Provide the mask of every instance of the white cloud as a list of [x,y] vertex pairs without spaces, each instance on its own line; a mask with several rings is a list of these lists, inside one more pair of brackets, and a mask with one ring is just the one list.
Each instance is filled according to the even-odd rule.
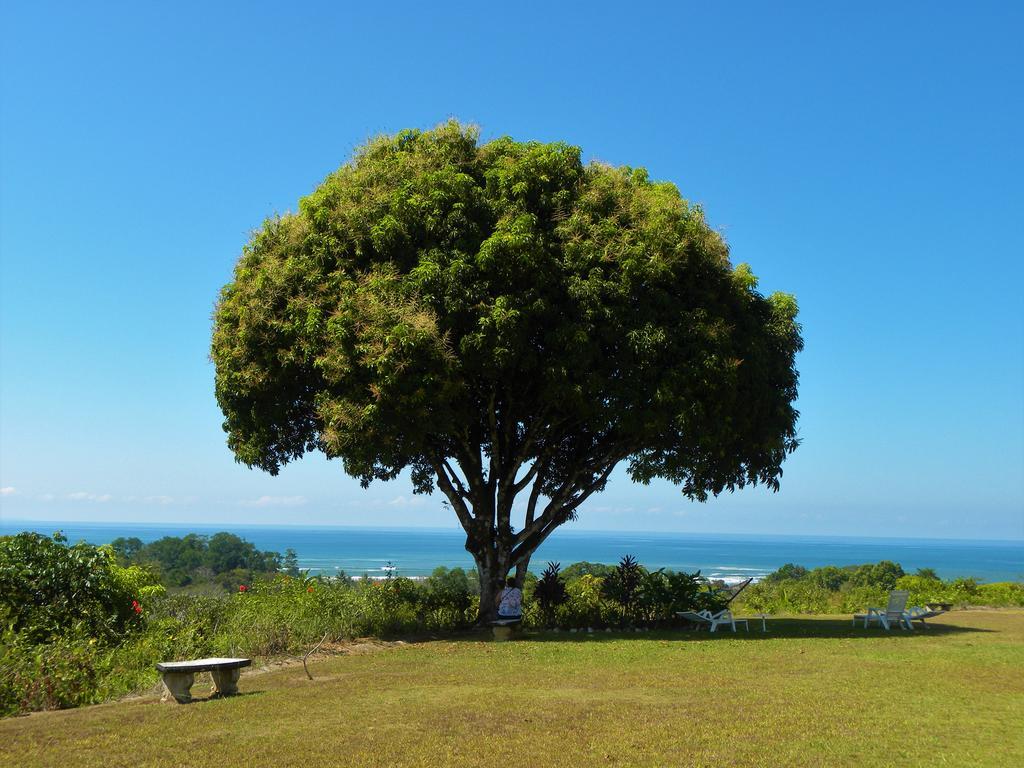
[[16,494],[16,488],[12,486],[6,486],[1,488],[0,489],[0,496],[12,496]]
[[55,495],[51,493],[43,493],[45,494],[40,494],[37,498],[42,501],[51,501],[55,499]]
[[401,507],[419,506],[425,504],[425,499],[417,496],[409,497],[404,495],[400,495],[387,502],[388,506]]
[[300,506],[307,503],[306,497],[302,496],[271,496],[265,495],[253,500],[248,500],[240,502],[240,506],[253,507],[292,506]]
[[109,502],[113,498],[111,494],[98,494],[81,491],[67,494],[68,500],[79,501],[102,502]]
[[145,503],[151,504],[168,505],[174,503],[174,497],[167,495],[153,495],[151,496],[146,496],[141,500]]

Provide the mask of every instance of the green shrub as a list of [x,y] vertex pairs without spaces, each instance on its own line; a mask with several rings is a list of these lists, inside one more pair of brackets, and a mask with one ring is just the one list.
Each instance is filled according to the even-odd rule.
[[51,538],[27,532],[16,535],[0,537],[0,622],[36,643],[44,643],[63,635],[93,638],[102,643],[118,642],[129,631],[141,627],[142,601],[158,595],[155,577],[142,568],[119,568],[111,549],[82,543],[67,547],[66,538],[57,533]]
[[602,627],[619,624],[622,620],[622,613],[613,603],[602,599],[603,578],[587,574],[567,583],[567,600],[556,609],[555,617],[558,625],[565,628]]
[[582,576],[587,575],[603,578],[609,575],[615,568],[615,566],[597,563],[591,563],[586,561],[582,561],[570,565],[561,573],[562,577],[567,583],[576,580]]
[[1024,584],[1017,582],[1002,582],[979,585],[977,595],[978,603],[983,605],[1003,607],[1024,607]]
[[744,608],[751,611],[769,613],[827,613],[832,611],[834,593],[810,581],[797,579],[767,580],[752,585],[745,590],[733,605],[734,609]]
[[843,569],[836,566],[827,566],[815,569],[806,574],[809,580],[817,586],[829,591],[838,591],[850,578],[852,572],[848,569]]
[[[1013,582],[982,584],[971,578],[945,581],[938,578],[933,569],[923,568],[913,575],[906,575],[899,564],[888,561],[878,563],[843,567],[828,566],[811,570],[788,564],[757,584],[752,585],[741,595],[736,604],[737,608],[772,613],[855,613],[870,607],[884,607],[893,588],[908,590],[908,605],[924,605],[928,603],[949,603],[955,606],[1024,607],[1024,584]],[[804,575],[781,578],[786,573]]]
[[708,593],[703,591],[704,581],[699,573],[672,572],[661,569],[651,572],[645,572],[639,590],[638,603],[641,617],[644,622],[657,624],[674,623],[678,612],[703,609],[701,596]]
[[873,587],[885,590],[891,590],[896,588],[896,584],[899,579],[905,576],[905,573],[900,565],[891,561],[884,560],[874,564],[867,564],[855,567],[850,575],[848,582],[852,587]]
[[431,611],[444,610],[450,615],[458,627],[465,621],[464,615],[470,606],[474,593],[474,584],[464,569],[439,567],[422,583],[423,603]]
[[[148,565],[157,570],[166,584],[175,587],[209,583],[218,584],[231,591],[241,584],[247,584],[257,575],[274,573],[282,569],[282,559],[279,553],[271,551],[261,552],[251,543],[231,533],[220,532],[210,536],[192,533],[182,537],[167,536],[147,544],[135,537],[114,539],[111,546],[119,562],[124,565]],[[283,566],[298,575],[297,563],[292,550],[292,558]]]
[[774,582],[788,580],[801,579],[807,575],[808,571],[802,566],[790,563],[786,563],[775,571],[767,575],[764,579],[765,582]]
[[98,645],[94,639],[56,635],[46,643],[38,643],[29,635],[6,630],[0,638],[0,716],[32,711],[67,708],[100,701],[97,677]]

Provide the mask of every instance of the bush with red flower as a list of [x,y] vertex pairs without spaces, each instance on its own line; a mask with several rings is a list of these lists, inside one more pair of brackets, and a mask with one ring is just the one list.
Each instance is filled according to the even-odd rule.
[[119,567],[110,548],[91,545],[83,542],[70,546],[61,534],[50,537],[27,532],[12,536],[0,537],[0,623],[34,643],[45,642],[54,637],[72,635],[93,638],[102,643],[117,643],[139,622],[143,601],[163,592],[156,575],[139,566]]

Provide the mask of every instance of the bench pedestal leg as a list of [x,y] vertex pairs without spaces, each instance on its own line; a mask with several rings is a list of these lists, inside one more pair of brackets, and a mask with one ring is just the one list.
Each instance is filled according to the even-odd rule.
[[495,642],[502,642],[511,640],[513,636],[513,628],[510,626],[493,626],[493,637]]
[[161,700],[166,701],[169,697],[173,697],[178,703],[190,703],[192,699],[190,689],[194,681],[194,673],[178,672],[164,672],[162,676],[165,692]]
[[238,691],[237,684],[240,674],[240,670],[236,668],[228,670],[214,670],[210,672],[215,686],[218,693],[223,696],[236,694]]

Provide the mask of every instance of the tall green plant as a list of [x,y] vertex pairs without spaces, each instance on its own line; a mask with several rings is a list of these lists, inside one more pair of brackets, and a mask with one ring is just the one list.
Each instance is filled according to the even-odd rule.
[[640,589],[644,579],[644,570],[632,555],[626,555],[620,561],[616,568],[604,580],[602,587],[602,594],[620,605],[622,609],[622,614],[624,622],[635,623],[639,617],[639,605],[638,600]]
[[565,584],[560,574],[560,563],[549,562],[535,586],[533,595],[539,604],[545,623],[550,626],[554,622],[555,610],[567,601],[568,597]]

